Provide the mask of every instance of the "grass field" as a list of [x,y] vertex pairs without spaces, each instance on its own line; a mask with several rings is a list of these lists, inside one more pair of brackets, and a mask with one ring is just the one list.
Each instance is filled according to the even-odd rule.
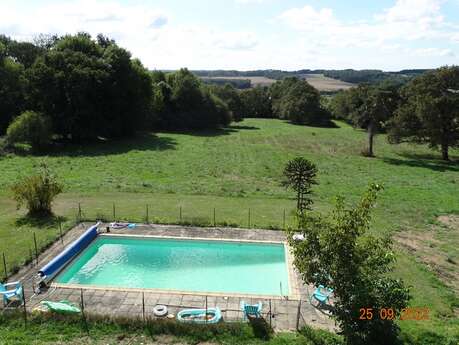
[[54,318],[37,316],[28,319],[27,327],[24,329],[24,321],[21,314],[15,314],[8,317],[0,314],[0,345],[39,345],[43,344],[108,345],[214,345],[222,344],[229,345],[317,345],[321,344],[334,345],[342,345],[342,338],[325,331],[306,328],[297,333],[283,333],[271,334],[268,341],[265,337],[266,333],[264,328],[256,329],[245,324],[235,323],[224,323],[217,325],[200,325],[178,324],[170,320],[148,321],[144,324],[142,320],[115,320],[115,322],[98,318],[89,320],[85,328],[80,317],[60,317],[58,321]]
[[[359,154],[365,142],[366,134],[339,122],[339,128],[316,128],[293,125],[279,120],[247,119],[226,129],[206,132],[144,134],[130,140],[95,143],[85,147],[74,146],[61,148],[42,156],[9,156],[0,158],[0,251],[5,253],[9,267],[20,264],[30,257],[30,250],[33,246],[33,231],[37,236],[39,246],[44,246],[58,235],[57,222],[37,224],[23,217],[24,210],[17,211],[9,193],[9,186],[20,177],[31,173],[40,162],[46,162],[65,184],[65,192],[58,199],[55,205],[56,214],[64,219],[64,226],[69,226],[75,218],[79,202],[86,218],[100,218],[113,219],[113,202],[115,206],[116,217],[139,221],[145,218],[148,203],[150,221],[178,222],[182,209],[182,221],[212,225],[214,207],[217,223],[248,227],[250,214],[250,225],[258,227],[282,227],[284,209],[286,213],[286,225],[293,224],[290,212],[294,206],[292,194],[280,185],[283,166],[291,158],[302,155],[316,163],[319,169],[319,185],[315,187],[315,209],[323,211],[331,209],[334,195],[341,194],[354,203],[372,181],[385,184],[385,190],[380,196],[373,224],[374,233],[413,236],[432,235],[435,241],[431,248],[442,262],[443,270],[457,271],[459,263],[459,228],[447,229],[438,225],[437,216],[459,214],[459,151],[452,151],[451,156],[455,163],[442,163],[439,153],[422,146],[404,145],[390,146],[383,135],[377,137],[375,146],[376,158],[364,158]],[[452,290],[459,282],[439,279],[434,266],[428,267],[424,264],[423,251],[409,250],[401,243],[399,247],[396,274],[413,286],[413,305],[431,307],[431,321],[400,322],[403,330],[408,334],[425,334],[432,331],[438,337],[449,337],[459,329],[458,315],[454,313],[454,306],[459,308],[459,301]]]

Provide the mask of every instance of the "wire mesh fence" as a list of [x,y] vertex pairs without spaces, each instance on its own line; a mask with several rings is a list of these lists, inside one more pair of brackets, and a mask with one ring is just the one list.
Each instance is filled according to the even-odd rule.
[[20,254],[8,252],[8,247],[1,251],[2,267],[0,277],[1,281],[6,281],[24,265],[30,263],[38,262],[39,255],[52,243],[59,239],[64,246],[64,234],[78,223],[99,221],[108,222],[122,221],[138,223],[155,224],[175,224],[187,226],[218,227],[253,228],[259,228],[279,230],[294,226],[295,222],[294,208],[268,209],[270,216],[266,216],[266,210],[252,206],[235,210],[231,209],[214,207],[187,207],[179,205],[174,212],[170,207],[166,210],[154,205],[148,204],[144,205],[112,202],[87,205],[83,203],[76,203],[73,212],[68,213],[74,215],[67,219],[60,217],[53,219],[51,224],[46,224],[47,232],[41,232],[39,226],[24,239]]
[[[210,325],[222,320],[226,323],[238,323],[247,322],[251,323],[255,319],[269,329],[282,330],[299,330],[317,317],[306,300],[268,299],[228,296],[211,296],[197,293],[192,295],[188,294],[170,294],[134,291],[115,291],[94,289],[57,288],[42,295],[29,296],[26,303],[28,314],[50,313],[41,302],[58,302],[64,300],[69,302],[80,309],[79,313],[82,320],[82,327],[88,329],[88,319],[95,318],[103,318],[113,320],[139,320],[143,322],[167,320],[174,322],[178,321],[179,312],[194,310],[199,312],[188,318],[179,318],[182,322],[192,324]],[[243,303],[256,304],[262,301],[262,308],[259,315],[247,315],[241,305]],[[216,307],[221,313],[221,319],[214,318]],[[27,323],[27,314],[24,314],[24,322]]]

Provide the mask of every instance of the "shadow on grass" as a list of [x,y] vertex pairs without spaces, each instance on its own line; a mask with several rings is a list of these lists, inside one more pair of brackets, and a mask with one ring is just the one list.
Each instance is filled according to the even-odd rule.
[[441,172],[450,171],[455,171],[459,172],[459,161],[445,161],[441,159],[437,156],[433,154],[421,154],[407,153],[398,154],[404,159],[392,158],[383,158],[382,160],[387,163],[394,165],[401,166],[403,165],[413,167],[424,168],[432,170]]
[[56,143],[47,151],[42,153],[42,155],[63,157],[96,156],[103,156],[113,154],[117,154],[126,153],[132,151],[157,151],[172,150],[176,148],[176,140],[168,137],[159,137],[156,135],[148,133],[143,133],[131,138],[121,139],[105,140],[101,139],[87,143],[77,144],[65,142]]
[[164,133],[185,134],[194,136],[205,137],[215,137],[225,135],[229,135],[240,131],[247,130],[259,130],[259,128],[254,126],[235,125],[231,125],[226,127],[220,128],[211,129],[191,130],[169,130],[161,131]]
[[291,121],[286,120],[285,122],[292,125],[307,127],[320,128],[340,128],[340,126],[334,122],[332,121],[328,121],[321,123],[314,124],[300,123],[295,123]]
[[15,224],[17,226],[30,226],[38,228],[55,228],[59,226],[59,223],[64,223],[68,218],[61,216],[57,216],[52,214],[50,215],[42,216],[26,215],[16,219]]
[[264,318],[258,317],[260,318],[249,318],[249,323],[253,331],[255,337],[264,340],[268,340],[272,337],[273,333],[273,330]]

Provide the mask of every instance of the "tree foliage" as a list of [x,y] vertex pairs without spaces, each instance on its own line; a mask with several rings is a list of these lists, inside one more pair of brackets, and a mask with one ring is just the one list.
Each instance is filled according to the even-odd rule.
[[214,93],[211,88],[204,85],[196,76],[186,69],[182,69],[176,72],[165,74],[158,72],[153,72],[153,78],[156,82],[153,85],[153,107],[156,118],[152,121],[158,124],[161,128],[172,129],[202,129],[215,128],[228,125],[232,121],[232,116],[227,104]]
[[440,148],[444,160],[449,160],[449,148],[459,146],[459,94],[455,92],[459,87],[459,66],[444,67],[421,76],[413,80],[402,89],[403,103],[390,123],[389,140],[394,143],[405,141],[420,143],[426,143],[433,148]]
[[52,134],[51,120],[44,115],[31,111],[25,111],[20,116],[16,117],[12,123],[9,126],[7,130],[7,141],[10,145],[18,143],[27,143],[31,145],[33,150],[37,151],[47,146],[51,140]]
[[270,118],[274,117],[271,107],[271,98],[269,88],[260,86],[255,87],[250,89],[243,90],[240,94],[241,100],[243,105],[244,113],[244,117],[263,118]]
[[[409,292],[401,280],[395,279],[390,276],[396,258],[391,248],[390,239],[376,237],[368,233],[371,220],[371,210],[374,206],[380,186],[373,183],[355,208],[346,208],[344,198],[338,198],[335,210],[330,215],[317,215],[305,213],[299,215],[299,226],[305,239],[301,241],[294,240],[292,231],[288,231],[288,239],[294,253],[294,263],[306,283],[326,286],[334,290],[332,314],[349,344],[356,345],[362,344],[385,345],[394,344],[397,337],[398,327],[393,320],[380,318],[378,311],[382,308],[392,308],[396,316],[400,315],[401,309],[406,307],[410,297]],[[374,318],[364,320],[360,319],[361,308],[373,308]]]
[[298,213],[303,214],[304,210],[308,210],[313,202],[310,197],[312,185],[317,184],[316,178],[317,172],[317,168],[313,163],[302,157],[297,157],[287,163],[283,173],[284,177],[283,185],[293,189],[297,194],[297,209]]
[[354,127],[366,129],[368,136],[368,146],[364,151],[367,156],[374,156],[374,137],[379,133],[385,130],[387,121],[392,117],[400,103],[400,99],[399,92],[400,84],[392,82],[386,81],[376,85],[362,84],[357,87],[341,92],[334,97],[329,107],[335,118],[343,119],[351,123]]
[[276,117],[290,121],[296,124],[327,126],[331,125],[330,116],[329,112],[321,106],[320,96],[319,92],[306,81],[294,77],[290,77],[275,83],[271,86],[270,91],[272,99],[272,105],[273,113]]
[[24,93],[25,81],[23,75],[24,68],[21,64],[16,62],[8,56],[7,50],[4,44],[0,41],[0,135],[4,134],[11,120],[21,112],[24,108]]
[[130,53],[111,42],[100,43],[92,40],[88,34],[81,33],[74,36],[65,36],[57,40],[53,48],[37,59],[33,66],[27,71],[30,87],[29,91],[32,107],[48,115],[52,120],[55,132],[63,137],[78,141],[94,138],[98,136],[117,137],[133,134],[136,129],[141,127],[149,109],[152,90],[150,76],[146,69],[136,60],[131,59]]
[[36,174],[27,177],[16,183],[12,187],[12,191],[17,204],[18,209],[25,203],[30,216],[47,216],[52,214],[52,203],[56,196],[62,192],[63,187],[57,180],[55,176],[51,173],[46,165],[42,164]]
[[222,86],[212,86],[210,89],[213,94],[214,94],[226,103],[234,121],[242,121],[244,114],[244,105],[242,101],[240,96],[240,92],[234,87],[230,84],[226,84]]

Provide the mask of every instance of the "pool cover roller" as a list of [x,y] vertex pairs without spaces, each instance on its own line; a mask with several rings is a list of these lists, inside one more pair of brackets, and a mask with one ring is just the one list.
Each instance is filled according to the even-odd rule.
[[47,264],[40,269],[38,273],[43,280],[49,280],[60,271],[60,269],[77,255],[83,250],[96,238],[98,234],[97,229],[100,223],[97,223],[86,230],[78,239],[73,242],[68,246],[58,255]]

